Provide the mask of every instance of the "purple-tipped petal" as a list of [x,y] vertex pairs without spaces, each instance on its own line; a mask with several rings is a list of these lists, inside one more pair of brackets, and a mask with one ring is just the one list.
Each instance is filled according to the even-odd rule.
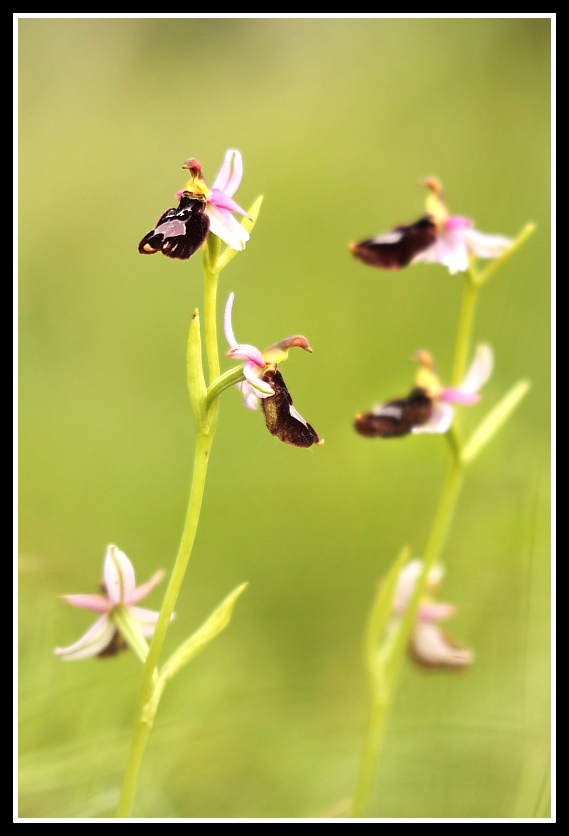
[[243,174],[243,165],[241,153],[238,150],[230,149],[226,153],[222,166],[213,184],[212,189],[220,190],[230,197],[234,195],[241,182]]
[[135,574],[132,564],[126,555],[117,546],[111,545],[107,548],[104,567],[104,580],[106,591],[113,606],[119,603],[123,603],[127,605],[131,604],[135,590]]
[[54,653],[59,656],[65,661],[72,661],[90,657],[96,656],[109,645],[115,633],[115,627],[106,614],[94,623],[89,630],[75,643],[65,648],[55,648]]

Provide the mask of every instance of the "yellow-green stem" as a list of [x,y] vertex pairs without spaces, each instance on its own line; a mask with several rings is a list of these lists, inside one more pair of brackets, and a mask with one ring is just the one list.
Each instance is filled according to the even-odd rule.
[[371,791],[376,765],[383,738],[389,707],[389,694],[384,693],[383,698],[377,697],[372,700],[369,711],[358,780],[354,796],[353,804],[351,818],[364,818]]
[[457,339],[454,362],[452,385],[458,387],[464,379],[471,352],[472,336],[479,288],[474,278],[474,273],[468,272],[464,286],[462,304],[457,334]]
[[423,556],[423,569],[392,650],[390,662],[381,672],[381,680],[371,681],[372,696],[358,779],[352,808],[351,817],[360,818],[365,816],[377,763],[379,758],[392,695],[395,691],[416,619],[421,599],[424,595],[428,574],[439,558],[445,543],[462,483],[463,470],[451,444],[451,455],[435,517]]
[[[468,447],[469,457],[465,457],[456,420],[446,436],[449,446],[449,461],[435,517],[423,555],[422,570],[401,624],[386,658],[374,669],[368,670],[370,682],[371,700],[366,734],[351,816],[357,819],[365,816],[384,733],[392,696],[395,690],[417,617],[421,600],[424,596],[429,574],[439,559],[444,547],[464,477],[464,468],[478,451],[476,447],[477,435]],[[479,274],[472,262],[466,276],[454,357],[453,386],[459,386],[463,381],[470,355],[479,288],[522,246],[535,229],[535,224],[529,223],[522,231],[509,249]],[[527,390],[529,384],[523,380],[514,390],[502,411],[505,417],[511,404],[515,405]]]
[[153,722],[153,716],[147,716],[147,707],[150,702],[154,686],[153,677],[171,618],[183,581],[197,531],[204,492],[209,457],[213,440],[211,428],[209,434],[197,437],[193,476],[187,515],[180,546],[154,635],[152,639],[144,668],[136,712],[135,727],[117,814],[120,819],[130,815],[144,750]]
[[[179,593],[181,589],[197,532],[204,493],[209,460],[217,423],[219,403],[217,399],[209,408],[207,431],[198,433],[195,445],[194,465],[188,507],[179,549],[143,670],[136,710],[135,725],[117,812],[117,818],[128,818],[131,812],[146,744],[154,721],[155,703],[152,699],[158,661]],[[209,269],[205,258],[205,340],[210,378],[210,383],[219,376],[219,360],[217,344],[216,303],[218,274]]]
[[212,270],[210,265],[215,262],[220,243],[218,237],[209,235],[208,248],[209,257],[204,257],[205,285],[205,344],[208,363],[210,385],[220,376],[220,367],[218,350],[216,313],[217,309],[217,289],[219,273]]

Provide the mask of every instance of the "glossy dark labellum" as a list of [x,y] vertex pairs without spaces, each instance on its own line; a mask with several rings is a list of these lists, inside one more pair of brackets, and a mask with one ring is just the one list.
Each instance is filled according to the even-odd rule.
[[406,399],[394,400],[377,407],[369,413],[356,416],[355,427],[357,432],[368,437],[381,437],[385,438],[405,436],[411,432],[414,427],[420,426],[428,421],[432,414],[433,408],[433,402],[422,388],[416,387]]
[[351,245],[351,250],[356,257],[368,265],[385,269],[400,269],[408,265],[414,257],[434,243],[437,237],[437,227],[429,216],[425,216],[414,224],[397,227],[388,233]]
[[153,254],[159,251],[170,258],[187,259],[202,246],[208,235],[210,223],[208,217],[205,213],[206,203],[204,198],[197,198],[188,193],[184,193],[177,208],[169,208],[159,219],[155,228],[144,237],[139,244],[138,249],[141,254]]
[[274,389],[275,395],[261,399],[262,407],[269,432],[284,442],[299,447],[309,447],[315,444],[319,445],[323,443],[318,434],[311,425],[306,422],[294,407],[292,399],[282,376],[278,370],[269,368],[262,374],[262,379]]

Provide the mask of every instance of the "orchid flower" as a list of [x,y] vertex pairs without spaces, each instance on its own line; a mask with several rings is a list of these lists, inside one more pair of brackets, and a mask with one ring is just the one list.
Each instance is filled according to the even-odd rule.
[[356,416],[355,428],[360,434],[370,437],[399,437],[412,433],[446,433],[452,425],[455,413],[452,404],[473,405],[480,400],[479,391],[489,378],[493,368],[493,351],[487,344],[481,344],[477,347],[474,359],[462,383],[457,388],[444,388],[436,372],[432,356],[427,351],[419,351],[414,357],[421,365],[414,387],[408,397],[392,401],[379,405],[366,414]]
[[452,425],[454,419],[455,411],[452,404],[464,405],[468,406],[477,403],[481,397],[479,391],[485,384],[492,374],[494,361],[493,351],[488,344],[478,344],[474,358],[460,386],[455,388],[442,388],[434,370],[432,359],[427,352],[420,352],[418,358],[423,365],[417,377],[417,383],[420,387],[422,382],[432,381],[427,391],[433,402],[432,414],[426,423],[413,427],[412,432],[416,434],[421,433],[446,433]]
[[[427,580],[427,593],[420,603],[416,622],[410,644],[410,650],[414,659],[421,664],[430,667],[443,667],[464,668],[472,663],[474,656],[472,651],[458,645],[438,626],[437,622],[448,620],[456,611],[456,607],[451,604],[437,602],[430,596],[439,585],[444,575],[442,567],[438,564],[429,572]],[[395,592],[393,606],[393,618],[390,626],[392,631],[398,626],[409,605],[422,569],[422,560],[414,559],[409,562],[400,573]]]
[[104,577],[103,586],[106,594],[76,594],[60,596],[74,606],[103,614],[78,641],[66,648],[56,648],[54,653],[66,661],[78,660],[94,656],[103,656],[112,655],[127,646],[125,639],[121,634],[117,623],[119,614],[133,620],[144,637],[152,636],[159,616],[158,612],[134,606],[140,601],[145,598],[164,576],[164,570],[157,571],[148,582],[136,587],[134,568],[127,556],[114,545],[108,545],[104,563]]
[[426,214],[415,223],[396,227],[392,231],[350,246],[354,255],[366,264],[385,269],[397,269],[419,262],[437,262],[447,267],[452,275],[468,269],[471,256],[486,259],[497,258],[512,244],[512,240],[506,236],[487,234],[475,229],[472,219],[461,216],[450,216],[440,181],[435,178],[428,178],[421,183],[431,190],[426,202]]
[[264,382],[261,376],[266,364],[263,354],[259,349],[251,345],[237,343],[232,326],[232,311],[234,299],[233,291],[228,297],[224,317],[224,329],[226,338],[230,347],[225,356],[245,360],[243,371],[246,380],[237,384],[244,397],[244,404],[250,409],[257,409],[259,400],[274,395],[274,390],[269,384]]
[[206,186],[201,165],[196,158],[190,158],[181,166],[190,172],[190,178],[182,190],[176,193],[179,205],[166,211],[159,219],[155,227],[141,241],[138,248],[141,254],[152,254],[159,251],[171,258],[187,259],[204,244],[210,231],[218,236],[232,249],[242,251],[250,237],[247,231],[231,214],[237,213],[249,218],[249,214],[232,199],[242,179],[243,167],[241,153],[236,150],[229,150],[211,189]]
[[295,335],[270,346],[262,352],[253,345],[238,343],[235,337],[232,324],[232,313],[234,294],[231,292],[226,305],[224,319],[225,336],[230,347],[226,354],[231,357],[244,360],[243,373],[246,379],[237,384],[244,397],[244,405],[250,409],[256,409],[261,401],[267,427],[270,433],[284,442],[294,446],[307,447],[324,443],[312,426],[303,418],[293,405],[292,399],[277,365],[287,359],[290,348],[298,346],[311,353],[311,347],[305,336]]

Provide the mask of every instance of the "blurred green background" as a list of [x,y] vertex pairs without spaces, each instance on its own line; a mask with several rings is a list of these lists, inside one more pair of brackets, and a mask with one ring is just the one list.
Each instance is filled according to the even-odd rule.
[[[246,173],[236,199],[247,207],[261,193],[265,202],[250,244],[221,275],[220,305],[233,289],[236,338],[263,347],[293,333],[307,334],[315,353],[293,352],[283,371],[297,407],[327,441],[322,448],[294,449],[268,435],[261,415],[244,410],[237,390],[224,393],[197,543],[166,650],[176,646],[234,586],[249,581],[230,626],[167,690],[145,758],[135,810],[136,817],[285,818],[338,816],[354,788],[367,707],[360,641],[377,583],[405,543],[420,556],[436,506],[447,452],[441,436],[374,442],[352,432],[352,417],[378,401],[407,394],[416,371],[409,355],[422,346],[434,352],[442,378],[449,379],[463,281],[437,265],[418,265],[401,272],[379,272],[354,260],[347,245],[421,216],[425,194],[416,181],[430,174],[442,178],[452,212],[469,215],[483,231],[514,235],[531,219],[538,232],[483,291],[474,336],[495,346],[496,370],[481,404],[463,415],[468,431],[520,377],[530,378],[533,388],[510,422],[469,470],[444,557],[448,574],[438,597],[459,607],[448,629],[476,653],[476,664],[462,675],[427,672],[408,665],[400,682],[369,812],[372,817],[547,817],[549,749],[550,331],[550,19],[175,19],[20,19],[19,24],[19,214],[20,817],[112,817],[126,757],[140,668],[132,655],[67,664],[53,656],[53,648],[75,642],[94,619],[58,600],[61,593],[96,591],[107,543],[114,542],[134,561],[140,583],[160,567],[170,570],[181,535],[191,471],[194,429],[185,383],[185,347],[191,310],[202,305],[201,254],[186,262],[138,255],[137,244],[187,180],[180,167],[188,156],[197,156],[211,185],[228,147],[242,150]],[[164,584],[146,602],[158,609]]]

